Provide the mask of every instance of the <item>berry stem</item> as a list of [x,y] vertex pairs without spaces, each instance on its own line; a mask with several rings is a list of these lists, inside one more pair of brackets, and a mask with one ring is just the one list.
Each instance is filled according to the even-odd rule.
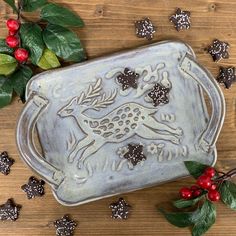
[[226,173],[220,172],[217,173],[221,173],[223,174],[214,181],[214,182],[218,183],[220,182],[224,182],[222,181],[228,180],[236,176],[236,168],[233,169]]
[[18,2],[18,9],[17,16],[17,20],[20,21],[21,17],[21,12],[23,8],[23,2],[24,1],[20,0]]
[[218,171],[216,172],[219,174],[220,174],[224,175],[225,173],[226,172]]
[[[21,24],[21,21],[22,17],[21,12],[23,8],[23,0],[18,0],[18,10],[17,15],[17,19]],[[21,40],[19,40],[19,47],[22,47]],[[18,35],[20,39],[20,33],[18,30]]]

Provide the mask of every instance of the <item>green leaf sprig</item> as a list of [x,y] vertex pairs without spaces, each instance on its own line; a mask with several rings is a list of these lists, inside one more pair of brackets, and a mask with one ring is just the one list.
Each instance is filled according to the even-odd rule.
[[[10,46],[6,39],[0,39],[0,109],[11,102],[13,94],[16,93],[24,103],[25,99],[25,88],[27,83],[34,74],[42,70],[47,70],[60,67],[62,61],[71,62],[80,62],[86,59],[86,55],[79,38],[76,34],[67,27],[84,27],[84,22],[79,16],[69,9],[54,3],[51,3],[46,0],[18,0],[18,7],[13,0],[4,0],[13,10],[16,15],[16,20],[20,25],[19,29],[15,32],[13,32],[13,37],[17,38],[20,44],[16,47]],[[35,11],[40,11],[40,18],[38,22],[28,22],[24,16],[24,12],[32,12]],[[16,53],[17,49],[23,49],[29,56],[26,61],[21,61],[17,58]],[[8,26],[10,34],[10,28]]]
[[[194,196],[189,199],[184,199],[182,198],[178,200],[173,202],[174,206],[179,209],[185,209],[184,213],[179,211],[173,212],[167,212],[161,208],[159,210],[164,216],[168,222],[178,227],[191,227],[192,236],[200,236],[207,232],[210,228],[215,222],[216,218],[216,208],[214,202],[215,200],[211,198],[210,193],[212,188],[206,189],[199,187],[201,194],[195,197]],[[212,191],[219,191],[221,201],[232,210],[236,210],[236,184],[232,180],[233,177],[236,176],[236,169],[231,170],[227,173],[219,172],[212,168],[204,164],[193,161],[186,161],[185,165],[190,175],[199,181],[199,178],[206,175],[206,170],[209,168],[215,171],[215,175],[211,177],[211,184],[217,188]],[[192,208],[196,208],[193,211]]]

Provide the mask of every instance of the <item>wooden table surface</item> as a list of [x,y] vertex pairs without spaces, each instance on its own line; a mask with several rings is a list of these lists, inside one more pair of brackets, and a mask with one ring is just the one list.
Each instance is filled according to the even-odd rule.
[[[59,0],[55,1],[69,7],[75,11],[84,19],[86,27],[77,31],[88,54],[89,58],[92,58],[126,49],[152,43],[144,39],[138,39],[134,33],[134,21],[144,16],[149,16],[158,28],[154,38],[153,42],[169,39],[181,39],[191,45],[196,53],[199,61],[204,65],[216,76],[218,72],[219,65],[230,66],[236,66],[236,0],[197,0],[193,1],[187,0],[98,0]],[[110,219],[110,211],[107,206],[118,197],[109,198],[80,206],[70,208],[59,205],[53,197],[48,184],[46,188],[46,195],[42,198],[27,200],[26,195],[20,188],[33,173],[20,159],[15,142],[15,127],[17,118],[23,106],[16,97],[10,106],[0,110],[0,151],[6,150],[16,161],[12,167],[10,176],[0,175],[0,203],[4,202],[9,198],[13,197],[15,201],[23,206],[19,219],[15,222],[0,222],[0,235],[22,236],[45,235],[54,235],[55,231],[52,222],[67,212],[80,223],[74,235],[86,236],[91,235],[113,236],[118,235],[135,236],[190,235],[189,229],[179,229],[166,222],[163,217],[156,210],[156,206],[177,198],[179,188],[184,185],[190,185],[194,180],[190,178],[123,195],[128,202],[134,207],[130,219],[126,221],[115,221]],[[223,170],[228,170],[236,166],[236,85],[228,90],[222,89],[226,98],[227,110],[225,123],[217,144],[218,158],[217,166]],[[216,208],[218,216],[215,224],[207,234],[214,236],[224,236],[236,235],[236,213],[219,203]],[[204,50],[215,38],[229,42],[231,46],[230,53],[230,59],[224,60],[217,64],[213,62],[211,58]],[[192,12],[192,30],[177,32],[167,19],[174,11],[177,6]],[[0,0],[0,36],[4,37],[7,33],[4,20],[12,16],[11,10]],[[37,16],[30,14],[31,19],[37,20]]]

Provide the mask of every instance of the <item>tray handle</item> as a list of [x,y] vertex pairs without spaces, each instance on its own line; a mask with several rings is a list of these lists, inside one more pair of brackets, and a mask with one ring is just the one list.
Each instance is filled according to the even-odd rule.
[[35,93],[32,93],[27,102],[24,109],[21,114],[17,125],[16,132],[16,140],[19,151],[22,158],[27,164],[43,178],[48,182],[53,185],[56,189],[64,179],[64,174],[49,163],[40,155],[35,146],[33,137],[36,124],[39,116],[42,111],[46,108],[48,104],[48,100],[40,96]]
[[183,72],[187,74],[196,81],[203,89],[209,97],[211,102],[212,110],[212,114],[209,121],[208,125],[203,133],[200,138],[199,142],[199,146],[202,150],[206,152],[210,152],[215,146],[217,139],[222,127],[224,121],[225,113],[225,102],[223,94],[221,90],[216,81],[209,71],[196,62],[192,56],[187,53],[184,57],[180,63],[180,68]]

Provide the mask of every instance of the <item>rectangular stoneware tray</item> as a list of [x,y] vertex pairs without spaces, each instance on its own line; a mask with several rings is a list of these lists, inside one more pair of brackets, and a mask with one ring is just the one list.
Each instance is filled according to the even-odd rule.
[[[37,75],[28,84],[26,91],[27,102],[20,116],[17,127],[17,144],[23,161],[51,185],[55,197],[61,204],[70,206],[77,205],[98,199],[155,185],[188,175],[184,165],[184,161],[193,160],[212,165],[216,162],[217,154],[215,144],[223,123],[225,111],[224,99],[221,91],[211,74],[201,65],[197,62],[193,51],[186,43],[171,41],[164,41],[126,52],[119,53]],[[34,134],[36,130],[43,152],[39,152],[35,146]],[[209,97],[211,105],[211,115],[208,112],[203,94]]]

